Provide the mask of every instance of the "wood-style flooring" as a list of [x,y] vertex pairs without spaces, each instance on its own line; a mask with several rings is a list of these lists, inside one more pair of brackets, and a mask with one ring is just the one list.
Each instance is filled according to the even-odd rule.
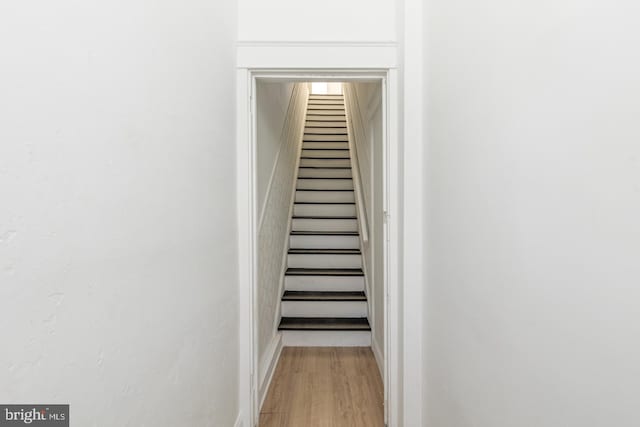
[[383,385],[379,369],[370,347],[284,347],[260,415],[260,427],[383,427]]

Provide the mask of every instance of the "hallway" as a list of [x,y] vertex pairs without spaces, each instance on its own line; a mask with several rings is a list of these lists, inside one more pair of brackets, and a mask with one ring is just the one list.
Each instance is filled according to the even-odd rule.
[[335,427],[372,427],[383,426],[383,383],[374,356],[370,348],[364,347],[284,347],[260,415],[260,427],[269,427],[330,426]]

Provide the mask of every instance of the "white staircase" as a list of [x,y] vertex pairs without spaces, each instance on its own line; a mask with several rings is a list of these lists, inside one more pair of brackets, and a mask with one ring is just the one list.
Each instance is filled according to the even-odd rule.
[[281,304],[281,318],[279,329],[283,335],[283,345],[288,346],[370,346],[371,336],[358,229],[343,95],[310,95],[308,104],[306,124],[297,182],[285,279],[285,289]]

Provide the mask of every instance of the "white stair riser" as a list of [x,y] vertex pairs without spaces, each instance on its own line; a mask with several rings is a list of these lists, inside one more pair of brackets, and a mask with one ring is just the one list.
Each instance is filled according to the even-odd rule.
[[307,120],[306,122],[306,126],[309,127],[326,127],[339,128],[344,127],[346,130],[346,123],[343,118],[342,120],[331,121],[315,120]]
[[303,331],[293,330],[291,331],[281,331],[282,335],[282,342],[284,347],[369,347],[371,344],[371,331]]
[[304,141],[348,141],[348,136],[346,135],[319,135],[305,134],[303,138]]
[[360,254],[288,254],[287,264],[289,268],[341,268],[354,269],[362,267],[362,258]]
[[351,153],[347,150],[327,150],[323,149],[311,150],[306,150],[302,149],[302,157],[321,158],[349,158]]
[[297,189],[306,189],[329,190],[353,190],[353,183],[352,179],[298,179],[297,184]]
[[304,168],[300,168],[298,177],[302,178],[306,177],[317,178],[351,178],[352,176],[351,169],[318,169]]
[[294,216],[314,216],[318,217],[323,216],[356,216],[356,208],[354,204],[294,204]]
[[311,235],[310,235],[292,235],[290,238],[290,248],[295,249],[359,249],[360,245],[359,238],[358,236]]
[[308,317],[306,318],[329,317],[360,318],[367,317],[368,307],[366,301],[281,301],[281,312],[283,317]]
[[320,127],[316,127],[306,126],[304,134],[329,134],[333,135],[340,134],[347,134],[347,128],[345,127],[336,128]]
[[344,105],[344,101],[342,97],[336,97],[334,98],[309,98],[309,104],[334,105],[332,104]]
[[328,158],[324,159],[300,159],[300,167],[326,167],[328,168],[333,167],[351,167],[350,159],[333,159]]
[[295,197],[295,202],[325,203],[351,203],[355,201],[354,195],[354,191],[311,191],[297,190]]
[[312,218],[314,219],[302,218],[294,218],[292,221],[292,231],[318,231],[347,232],[357,232],[358,230],[357,219],[320,219]]
[[345,117],[344,113],[329,112],[329,113],[322,112],[320,113],[308,112],[306,119],[308,121],[336,121],[344,123]]
[[315,110],[344,110],[345,107],[342,103],[338,104],[326,104],[316,103],[312,101],[308,104],[308,108],[312,113],[314,109]]
[[290,291],[346,291],[364,291],[364,276],[285,276],[285,290]]
[[303,150],[312,149],[338,149],[345,150],[349,148],[347,142],[335,142],[322,141],[318,142],[307,142],[303,143]]

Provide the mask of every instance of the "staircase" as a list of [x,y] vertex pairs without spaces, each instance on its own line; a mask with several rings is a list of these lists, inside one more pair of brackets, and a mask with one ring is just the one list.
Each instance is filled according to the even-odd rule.
[[343,95],[310,95],[307,108],[306,124],[299,166],[285,279],[285,289],[281,303],[281,320],[279,326],[285,346],[370,346],[371,338],[359,236]]

